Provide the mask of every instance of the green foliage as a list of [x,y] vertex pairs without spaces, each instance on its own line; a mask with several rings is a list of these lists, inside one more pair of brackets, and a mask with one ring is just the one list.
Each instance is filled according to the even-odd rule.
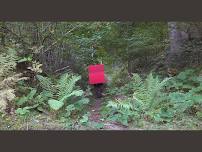
[[74,104],[75,109],[80,110],[82,109],[83,105],[87,105],[89,103],[89,99],[87,98],[81,98],[80,100],[75,103]]
[[[125,95],[130,94],[133,92],[133,96],[125,99],[120,99],[113,101],[109,101],[106,107],[111,108],[111,119],[118,121],[125,125],[128,125],[128,122],[132,120],[139,119],[144,115],[149,115],[152,119],[156,119],[157,121],[157,116],[159,109],[158,105],[162,104],[165,99],[166,95],[162,92],[166,89],[164,88],[169,79],[171,78],[165,78],[165,79],[161,81],[158,77],[154,77],[152,73],[151,72],[143,82],[142,78],[137,74],[133,74],[133,76],[130,81],[126,85],[122,87],[122,90],[126,89]],[[163,114],[163,110],[160,110],[161,114],[161,116],[165,115],[165,111]]]
[[65,111],[66,109],[66,115],[68,118],[75,109],[76,111],[75,105],[73,104],[71,104],[67,106],[66,107]]
[[89,103],[89,99],[84,97],[81,98],[81,99],[76,102],[73,103],[66,106],[65,111],[66,111],[65,116],[65,117],[69,118],[67,117],[71,117],[72,113],[76,111],[79,112],[83,113],[84,111],[84,106],[88,104]]
[[10,72],[14,72],[13,70],[15,69],[17,58],[18,60],[18,57],[15,50],[11,48],[7,48],[6,54],[5,52],[0,54],[0,80],[1,80],[6,77],[10,74],[12,73]]
[[48,105],[52,110],[57,111],[65,107],[65,111],[61,111],[61,116],[64,116],[65,119],[70,121],[71,122],[70,126],[73,125],[73,121],[71,119],[72,113],[75,112],[82,112],[84,105],[86,105],[89,101],[89,99],[84,97],[83,92],[77,85],[76,87],[76,83],[80,78],[80,76],[77,76],[69,73],[65,73],[58,78],[60,79],[55,79],[46,77],[39,75],[37,75],[37,80],[38,78],[40,88],[35,88],[27,87],[26,85],[22,80],[19,84],[19,88],[24,95],[16,99],[16,104],[20,107],[15,111],[19,115],[26,116],[29,112],[32,109],[36,109],[43,112],[45,108],[47,108]]
[[[148,102],[153,100],[154,103],[154,100],[157,104],[156,103],[154,107],[149,106],[149,110],[148,114],[153,116],[156,121],[169,121],[175,117],[181,117],[184,113],[189,111],[194,105],[200,105],[201,103],[201,98],[202,96],[199,94],[202,88],[199,84],[198,77],[194,74],[196,74],[196,70],[188,70],[183,72],[182,72],[178,75],[170,80],[169,79],[165,79],[160,83],[155,83],[159,81],[157,81],[154,83],[152,79],[148,78],[152,83],[147,83],[152,87],[147,87],[150,91],[152,96],[157,97],[155,98],[150,98]],[[161,90],[162,86],[166,86],[166,90],[165,87],[163,92],[161,92]],[[175,90],[170,89],[175,87]],[[171,91],[172,92],[167,92],[167,91]],[[154,90],[154,92],[152,91],[151,90]],[[169,80],[168,82],[166,81]],[[198,80],[198,85],[197,83]],[[160,85],[155,85],[158,84]]]
[[134,103],[135,103],[133,99],[131,98],[126,98],[128,99],[120,100],[109,101],[105,108],[109,109],[107,111],[107,113],[111,112],[110,113],[107,117],[108,120],[115,121],[122,123],[124,125],[128,126],[128,123],[133,120],[133,121],[139,119],[139,116],[137,111],[136,111]]
[[18,60],[17,63],[26,62],[31,62],[33,58],[33,55],[32,54],[27,57],[23,57]]
[[114,115],[112,116],[114,117],[110,117],[107,119],[117,121],[123,123],[124,125],[128,125],[128,117],[131,115],[128,115],[129,113],[130,108],[128,108],[132,105],[128,104],[124,103],[126,104],[124,104],[120,102],[116,103],[117,102],[112,102],[112,101],[108,103],[107,107],[110,107],[117,110],[118,113]]
[[88,125],[90,128],[98,130],[96,129],[103,129],[105,125],[104,124],[103,122],[89,122]]
[[191,69],[187,69],[189,70],[184,70],[186,71],[181,72],[177,75],[173,81],[171,81],[169,85],[170,89],[179,90],[184,90],[185,92],[188,91],[194,87],[200,86],[199,85],[201,81],[201,76],[200,76],[196,73],[198,73],[198,68],[197,70]]
[[147,109],[157,105],[162,101],[163,101],[164,95],[162,92],[164,88],[164,87],[169,79],[170,78],[165,78],[164,80],[160,81],[160,79],[156,76],[155,78],[151,72],[147,77],[143,84],[136,88],[135,87],[135,91],[133,95],[133,98],[138,101],[142,102],[147,106],[145,106]]
[[[81,77],[79,76],[77,76],[69,74],[63,74],[58,81],[57,86],[56,86],[58,89],[58,94],[57,92],[58,99],[60,99],[67,95],[67,94],[71,94],[75,88],[75,85],[77,81],[81,79]],[[80,92],[76,91],[78,92],[73,92],[75,93],[71,95],[81,96],[82,94],[80,90]]]
[[198,118],[201,119],[202,119],[202,112],[200,111],[196,113]]
[[[83,106],[87,104],[89,101],[88,99],[83,97],[83,91],[76,86],[76,82],[82,77],[68,73],[64,73],[66,74],[61,75],[59,79],[55,81],[54,81],[49,78],[38,75],[37,77],[40,83],[40,86],[50,95],[48,99],[48,104],[50,107],[52,109],[56,111],[60,110],[62,107],[66,106],[65,111],[66,109],[65,117],[70,117],[71,113],[76,110],[78,111],[82,110]],[[74,97],[82,98],[80,99],[75,99],[78,100],[73,102],[75,103],[71,103],[71,98]]]
[[89,120],[89,117],[90,113],[88,111],[87,113],[83,115],[81,119],[79,121],[80,124],[85,125],[86,125]]
[[115,87],[119,87],[123,85],[129,80],[129,76],[127,71],[125,67],[117,68],[119,67],[115,68],[112,72],[111,70],[112,73],[109,75],[108,80],[109,78],[109,83],[110,89],[113,89]]
[[74,91],[71,93],[63,96],[60,100],[50,99],[48,102],[48,103],[52,109],[57,110],[58,110],[63,107],[65,100],[72,96],[82,96],[83,92],[82,90],[77,90],[75,91]]
[[64,103],[64,102],[52,99],[51,98],[48,102],[48,103],[53,110],[58,110],[63,107]]
[[49,94],[52,96],[54,96],[55,95],[57,90],[56,89],[54,82],[52,82],[51,78],[42,76],[43,75],[37,75],[37,79],[39,80],[39,84],[43,90],[44,90]]
[[[22,86],[21,87],[19,86],[21,89],[25,88],[26,92],[23,92],[23,95],[21,97],[17,97],[15,100],[16,105],[22,109],[28,107],[30,108],[28,109],[37,109],[37,110],[42,112],[44,111],[44,107],[46,107],[47,103],[47,101],[50,97],[50,95],[44,91],[43,91],[40,93],[38,93],[36,88],[34,88]],[[29,92],[26,91],[29,90]],[[20,90],[23,91],[25,90]]]
[[[167,89],[170,92],[168,96],[168,99],[172,105],[171,109],[177,114],[175,115],[179,115],[190,110],[194,107],[200,107],[202,103],[202,94],[201,96],[202,90],[202,83],[200,73],[200,69],[192,70],[194,69],[189,69],[180,73],[168,84]],[[198,111],[194,112],[195,113]]]
[[[108,78],[109,80],[107,94],[111,95],[103,112],[107,119],[117,121],[125,125],[132,121],[144,119],[151,121],[161,122],[170,122],[177,118],[181,119],[185,115],[193,115],[201,119],[202,85],[202,77],[199,70],[191,69],[185,71],[172,78],[167,78],[161,79],[152,72],[145,78],[137,74],[133,74],[131,78],[127,73],[134,68],[128,64],[136,64],[137,60],[141,66],[141,61],[136,59],[143,58],[143,65],[145,62],[144,58],[153,59],[153,55],[163,52],[168,45],[168,30],[166,22],[63,22],[57,23],[45,22],[25,23],[7,23],[4,25],[8,32],[6,38],[4,49],[0,49],[0,107],[5,109],[8,102],[13,101],[17,93],[16,103],[18,107],[16,113],[23,116],[27,115],[32,109],[36,109],[50,108],[54,111],[60,111],[62,115],[70,125],[74,125],[72,119],[80,111],[83,117],[77,117],[77,121],[81,124],[86,125],[89,121],[84,106],[89,103],[89,99],[85,97],[84,92],[78,87],[77,82],[82,78],[84,87],[87,86],[87,71],[86,67],[90,64],[103,63],[110,69]],[[58,63],[70,64],[74,62],[75,66],[73,71],[81,75],[79,76],[69,73],[65,73],[57,79],[43,76],[41,64],[34,61],[46,61],[46,59],[41,59],[44,53],[49,53],[46,58],[55,60],[54,53],[60,56]],[[21,63],[23,62],[32,62],[32,66],[27,69],[35,73],[42,73],[36,77],[39,83],[37,85],[34,77],[33,84],[26,87],[19,85],[14,88],[15,84],[22,76],[14,76],[16,63]],[[96,128],[100,128],[103,126],[98,124]],[[3,29],[1,34],[5,34]],[[15,43],[15,47],[10,46]],[[16,56],[18,52],[20,57]],[[17,48],[21,48],[16,52]]]
[[[144,81],[138,74],[134,74],[130,81],[119,89],[119,93],[125,95],[125,99],[120,99],[110,100],[105,108],[107,109],[104,114],[107,118],[112,120],[121,122],[121,123],[126,125],[131,120],[138,119],[136,120],[144,119],[157,122],[170,122],[175,119],[181,119],[187,114],[197,115],[198,118],[200,118],[200,111],[202,104],[202,85],[200,73],[201,72],[200,68],[195,70],[186,70],[180,73],[176,76],[172,78],[165,78],[161,81],[158,76],[154,76],[151,72]],[[133,96],[130,96],[132,92]]]
[[[39,75],[37,75],[37,79],[39,80],[39,83],[43,90],[47,91],[53,97],[58,98],[56,99],[61,99],[69,95],[69,94],[73,95],[77,95],[79,96],[78,91],[77,93],[75,89],[75,92],[72,94],[70,94],[74,91],[76,82],[82,77],[78,76],[75,76],[71,74],[67,73],[64,73],[57,82],[55,82],[50,78]],[[79,93],[81,93],[81,89],[80,91]],[[65,100],[64,98],[63,100]]]
[[173,106],[172,108],[174,113],[175,112],[176,114],[180,114],[184,113],[187,109],[191,108],[194,104],[194,98],[196,98],[191,95],[193,94],[187,93],[173,92],[175,93],[170,93],[169,96],[170,101]]
[[149,49],[156,48],[161,48],[161,46],[165,45],[164,40],[166,39],[167,33],[166,23],[160,22],[152,22],[150,23],[137,23],[137,25],[134,31],[132,40],[130,40],[131,42],[131,46],[135,47],[136,48],[151,48]]
[[33,100],[35,95],[37,92],[37,90],[33,88],[31,88],[31,91],[25,96],[23,96],[17,99],[16,101],[17,105],[21,106],[22,105],[29,101]]
[[21,74],[16,74],[14,70],[15,70],[16,66],[16,62],[18,58],[16,50],[8,47],[9,48],[5,48],[5,50],[0,50],[1,51],[0,58],[0,110],[1,112],[5,112],[5,108],[6,109],[8,104],[13,105],[13,101],[15,98],[16,97],[15,92],[16,91],[15,88],[16,83],[21,80],[26,79],[24,76],[24,78],[20,77],[23,75]]
[[29,113],[31,111],[27,110],[30,108],[26,107],[23,107],[25,108],[19,108],[16,110],[16,114],[23,115],[25,115]]

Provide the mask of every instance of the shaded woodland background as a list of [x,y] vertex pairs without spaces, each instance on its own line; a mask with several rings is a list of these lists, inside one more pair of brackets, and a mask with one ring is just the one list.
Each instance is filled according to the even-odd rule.
[[[138,65],[149,69],[150,62],[161,53],[166,53],[166,61],[167,66],[175,66],[181,68],[188,66],[200,65],[200,61],[201,23],[189,22],[184,23],[182,22],[146,22],[142,23],[136,22],[61,22],[57,23],[53,22],[37,22],[33,23],[25,22],[1,22],[1,46],[3,47],[16,44],[21,51],[18,52],[25,56],[33,54],[36,59],[40,61],[43,65],[44,72],[53,73],[57,70],[65,67],[66,66],[71,66],[77,72],[84,69],[87,65],[101,61],[106,64],[115,64],[117,62],[128,66],[128,71],[133,73]],[[80,65],[83,65],[83,68],[79,69]]]
[[[78,82],[78,88],[84,91],[84,96],[72,89],[69,93],[75,92],[74,96],[82,96],[82,101],[87,103],[86,99],[90,93],[89,89],[87,71],[87,65],[101,63],[105,64],[105,68],[108,79],[110,80],[107,89],[106,98],[109,94],[110,99],[106,99],[110,101],[117,97],[121,100],[126,98],[132,100],[131,97],[134,92],[139,89],[137,86],[129,86],[129,83],[138,83],[135,81],[140,80],[138,76],[133,77],[135,73],[139,75],[143,78],[148,78],[148,75],[152,72],[160,76],[160,78],[174,77],[176,80],[175,84],[179,84],[176,76],[187,69],[197,69],[201,67],[202,45],[202,22],[137,22],[132,22],[0,22],[0,51],[1,55],[0,60],[0,71],[1,91],[0,96],[3,104],[5,100],[7,105],[3,109],[9,113],[19,108],[27,107],[27,105],[32,105],[32,109],[37,107],[39,111],[49,111],[46,103],[50,98],[59,101],[63,96],[58,98],[54,96],[43,99],[43,103],[32,104],[35,100],[34,95],[39,93],[43,88],[38,87],[42,80],[44,85],[55,87],[58,78],[69,71],[74,85]],[[27,86],[32,88],[30,93],[35,93],[28,99],[26,100],[19,97],[24,96],[22,89],[17,82],[25,81]],[[189,92],[191,88],[200,86],[199,78],[200,74],[197,77],[197,81],[190,85],[189,89],[182,87],[175,88],[175,92],[185,93]],[[194,71],[184,72],[184,84],[189,78],[193,76]],[[23,104],[13,106],[13,101],[15,98]],[[160,84],[160,80],[158,81],[150,75],[150,80]],[[167,87],[171,90],[164,91],[167,93],[172,93],[172,86]],[[180,99],[187,102],[181,94],[177,94]],[[124,121],[128,120],[133,115],[125,114],[130,117],[124,117]],[[75,111],[75,108],[71,104],[70,111]],[[200,112],[198,105],[194,113]],[[41,99],[44,94],[40,94],[37,100]],[[187,109],[191,108],[193,112],[193,104],[185,109]],[[87,115],[83,115],[82,120],[87,119]],[[5,99],[5,96],[10,96],[11,99]],[[48,115],[58,115],[54,112]],[[153,117],[153,114],[145,114]],[[165,119],[159,116],[163,122]],[[123,117],[117,117],[117,119],[122,119]],[[171,117],[174,118],[177,112]],[[122,90],[122,92],[117,92],[117,90]],[[148,98],[150,101],[154,98]],[[78,75],[77,79],[74,75]],[[12,85],[8,84],[12,81]],[[72,101],[76,100],[73,97]],[[47,78],[45,84],[45,77]],[[11,77],[8,81],[9,76]]]

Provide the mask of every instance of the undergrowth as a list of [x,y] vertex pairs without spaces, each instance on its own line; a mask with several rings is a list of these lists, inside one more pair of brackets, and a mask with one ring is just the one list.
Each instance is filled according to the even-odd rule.
[[21,97],[16,98],[15,102],[18,107],[16,111],[17,114],[23,117],[27,117],[31,111],[32,110],[36,110],[40,112],[45,112],[52,115],[53,116],[58,119],[58,118],[68,127],[70,127],[85,115],[85,106],[88,104],[89,100],[88,98],[76,83],[81,77],[69,72],[70,73],[65,73],[61,75],[57,78],[53,78],[47,77],[41,75],[37,75],[36,77],[38,81],[38,85],[34,88],[27,86],[25,82],[21,81],[22,82],[18,83],[18,87],[19,91],[24,92],[24,95],[21,95]]
[[108,92],[108,98],[106,98],[107,102],[106,106],[102,109],[102,114],[105,119],[113,121],[117,121],[127,126],[131,122],[136,122],[136,124],[142,121],[147,121],[155,123],[159,123],[163,124],[171,122],[175,120],[182,120],[185,115],[190,116],[196,117],[197,119],[201,119],[202,113],[201,109],[202,97],[202,77],[200,68],[195,70],[189,69],[184,71],[180,73],[176,76],[162,79],[152,73],[150,73],[144,80],[139,74],[133,74],[132,78],[124,85],[120,87],[116,87]]

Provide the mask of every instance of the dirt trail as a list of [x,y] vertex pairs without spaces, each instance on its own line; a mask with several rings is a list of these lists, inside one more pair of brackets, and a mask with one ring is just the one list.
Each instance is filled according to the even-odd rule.
[[103,129],[106,130],[126,130],[128,129],[124,126],[118,123],[106,121],[103,122],[100,117],[100,109],[102,101],[102,99],[100,98],[98,99],[96,99],[95,103],[91,106],[90,111],[91,115],[90,116],[90,121],[98,123],[104,123],[104,125]]

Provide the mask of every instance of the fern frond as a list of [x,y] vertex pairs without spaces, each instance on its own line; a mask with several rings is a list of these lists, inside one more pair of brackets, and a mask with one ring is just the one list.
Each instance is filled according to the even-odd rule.
[[0,89],[12,88],[18,81],[22,80],[26,80],[29,78],[27,77],[20,77],[23,75],[20,73],[18,74],[16,74],[12,76],[8,77],[4,79],[2,79],[4,80],[0,82]]
[[125,100],[126,101],[117,100],[115,101],[117,102],[113,101],[109,101],[107,105],[107,107],[111,107],[117,109],[124,110],[128,110],[133,109],[133,106],[129,101]]
[[47,77],[43,77],[42,75],[38,75],[36,76],[38,80],[41,87],[49,93],[54,96],[56,91],[57,91],[55,86],[51,79]]
[[1,53],[0,56],[0,79],[7,77],[10,73],[10,72],[14,71],[12,70],[15,69],[16,65],[16,62],[18,58],[15,51],[11,49],[8,49],[7,53]]
[[3,89],[5,90],[0,90],[0,112],[4,112],[7,106],[8,102],[12,101],[15,97],[15,90],[13,89]]
[[81,78],[82,77],[73,75],[66,73],[62,75],[59,80],[57,85],[58,91],[57,95],[59,99],[60,99],[66,95],[72,93],[72,92],[75,88],[75,85],[77,81],[81,79]]
[[161,81],[157,76],[155,78],[151,72],[147,77],[145,81],[135,90],[133,95],[133,99],[135,99],[135,101],[140,101],[144,103],[144,106],[146,109],[151,108],[157,105],[162,101],[165,99],[163,98],[165,94],[163,93],[162,92],[162,91],[168,80],[172,79],[170,78],[165,78],[165,79]]
[[0,108],[1,112],[4,112],[9,101],[10,103],[15,97],[15,91],[14,87],[15,85],[18,81],[27,79],[29,78],[24,77],[20,77],[23,75],[21,74],[15,74],[14,70],[16,66],[16,61],[17,63],[18,57],[16,51],[13,49],[9,48],[6,50],[6,54],[5,52],[0,54]]

